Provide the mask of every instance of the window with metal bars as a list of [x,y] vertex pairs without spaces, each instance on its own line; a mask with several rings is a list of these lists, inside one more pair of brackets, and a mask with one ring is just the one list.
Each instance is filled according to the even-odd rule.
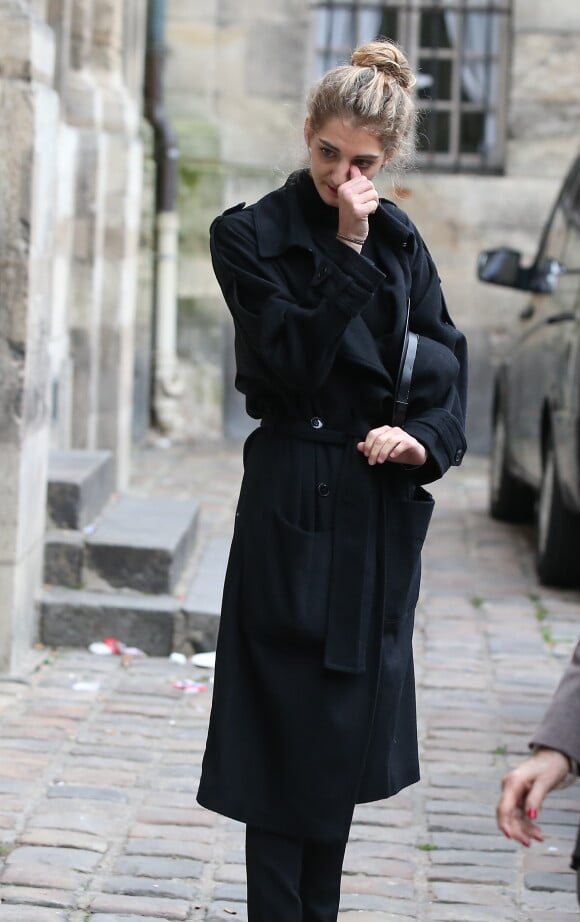
[[315,27],[314,42],[316,77],[337,64],[349,61],[352,49],[358,44],[382,36],[396,40],[403,48],[417,74],[416,100],[420,115],[417,139],[419,165],[426,169],[481,172],[502,172],[505,142],[507,79],[512,2],[486,2],[482,0],[371,0],[321,0],[314,4]]

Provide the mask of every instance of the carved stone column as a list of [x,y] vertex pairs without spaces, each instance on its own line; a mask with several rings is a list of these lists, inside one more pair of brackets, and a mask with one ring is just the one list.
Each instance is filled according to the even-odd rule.
[[[134,95],[126,84],[123,62],[125,17],[123,0],[94,0],[92,68],[103,100],[102,128],[106,138],[104,180],[103,285],[101,293],[99,367],[99,397],[97,409],[97,441],[99,448],[110,448],[115,454],[119,487],[125,485],[129,474],[133,396],[135,301],[138,261],[138,240],[141,200],[142,172],[142,146],[139,134],[141,93]],[[137,53],[143,58],[145,38],[144,29],[138,38]]]
[[106,141],[100,129],[102,118],[102,98],[91,67],[93,16],[93,0],[72,0],[70,38],[70,66],[63,89],[63,104],[65,119],[75,132],[78,154],[75,187],[74,240],[68,301],[69,330],[73,368],[72,407],[72,447],[92,449],[97,447],[97,408],[98,404],[101,295],[103,272],[102,254],[104,226],[105,154]]
[[0,0],[0,267],[0,479],[0,669],[18,668],[36,638],[35,594],[40,584],[44,536],[46,477],[49,441],[49,391],[48,330],[51,313],[55,174],[58,125],[58,99],[52,87],[55,51],[53,33],[22,0]]

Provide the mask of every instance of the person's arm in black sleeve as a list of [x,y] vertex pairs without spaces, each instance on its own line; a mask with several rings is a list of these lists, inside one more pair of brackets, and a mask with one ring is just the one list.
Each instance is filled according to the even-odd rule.
[[368,260],[347,247],[337,242],[327,250],[312,279],[307,304],[298,304],[292,298],[276,260],[261,258],[258,252],[251,209],[216,219],[211,227],[211,253],[215,273],[239,333],[247,345],[259,358],[261,366],[287,387],[300,393],[311,393],[321,387],[330,371],[342,336],[350,320],[362,310],[384,277],[383,273]]

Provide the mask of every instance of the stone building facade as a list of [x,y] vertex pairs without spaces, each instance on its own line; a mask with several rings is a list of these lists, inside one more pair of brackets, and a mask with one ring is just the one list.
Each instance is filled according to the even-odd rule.
[[[212,216],[242,200],[250,202],[281,183],[288,172],[305,162],[302,129],[305,93],[315,77],[321,11],[340,4],[305,0],[245,0],[207,0],[192,7],[188,0],[173,0],[170,4],[168,78],[169,104],[179,132],[181,151],[180,351],[185,382],[184,417],[188,432],[244,431],[241,403],[232,391],[229,328],[207,256],[207,232]],[[501,160],[494,170],[421,168],[403,178],[407,194],[401,204],[418,224],[438,264],[453,318],[468,333],[471,349],[472,388],[469,421],[471,448],[486,450],[488,444],[490,376],[494,353],[521,305],[521,296],[479,284],[475,277],[476,256],[482,248],[506,244],[521,250],[531,260],[540,230],[560,180],[577,148],[580,107],[580,71],[577,51],[580,41],[580,5],[564,0],[547,4],[534,0],[491,3],[472,0],[380,0],[363,3],[346,3],[357,39],[370,39],[377,20],[372,8],[387,10],[383,23],[393,23],[395,15],[436,17],[472,10],[475,33],[485,34],[481,11],[497,9],[502,22],[505,71],[497,93],[504,136]],[[392,199],[391,180],[386,176],[381,191]],[[399,34],[404,47],[406,36],[412,46],[413,30]]]
[[0,379],[3,397],[0,406],[0,669],[22,662],[36,637],[36,594],[41,583],[48,461],[50,449],[110,449],[113,453],[117,486],[124,486],[128,477],[133,405],[134,332],[142,178],[141,102],[147,4],[137,0],[0,0]]
[[[143,0],[0,0],[0,493],[0,670],[20,664],[37,637],[36,595],[41,584],[48,461],[52,449],[112,450],[118,490],[128,482],[131,441],[146,435],[150,411],[152,316],[151,311],[152,171],[142,105],[148,3]],[[231,323],[211,271],[207,231],[214,215],[238,201],[252,201],[283,182],[287,173],[306,162],[302,131],[305,95],[315,76],[321,41],[321,16],[339,2],[302,0],[167,0],[167,109],[179,142],[179,326],[176,337],[180,375],[162,395],[177,437],[195,438],[243,433],[249,427],[233,385]],[[475,5],[502,8],[505,73],[494,98],[505,132],[501,154],[493,169],[438,168],[431,163],[405,176],[403,206],[421,227],[439,266],[453,316],[469,336],[472,362],[471,445],[482,450],[487,446],[489,385],[494,353],[517,310],[518,295],[482,287],[474,278],[478,250],[505,242],[532,257],[539,230],[568,163],[578,146],[580,8],[569,0],[509,0],[485,3]],[[469,6],[472,0],[369,0],[363,5],[354,0],[347,5],[359,39],[372,38],[378,22],[418,23],[426,8],[443,18]],[[392,178],[385,175],[381,192],[393,198]]]

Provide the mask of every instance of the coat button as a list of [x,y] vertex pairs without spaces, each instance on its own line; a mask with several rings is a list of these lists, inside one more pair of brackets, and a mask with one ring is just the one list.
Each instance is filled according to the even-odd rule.
[[454,459],[455,463],[460,463],[463,457],[463,452],[462,450],[458,450],[455,454]]
[[324,423],[322,419],[318,417],[314,417],[310,420],[310,424],[312,428],[316,429],[320,429],[324,427]]
[[325,497],[329,495],[330,491],[329,485],[323,482],[319,483],[317,488],[318,492],[321,497]]

